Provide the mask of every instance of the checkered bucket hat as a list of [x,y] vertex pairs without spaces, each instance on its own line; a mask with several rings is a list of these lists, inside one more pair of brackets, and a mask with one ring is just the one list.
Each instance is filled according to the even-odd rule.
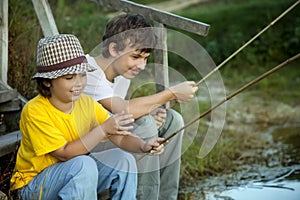
[[43,78],[54,79],[64,75],[71,74],[78,74],[83,72],[92,71],[97,69],[88,64],[79,40],[74,35],[66,34],[59,34],[52,36],[46,37],[40,40],[38,44],[37,51],[37,73],[32,78]]

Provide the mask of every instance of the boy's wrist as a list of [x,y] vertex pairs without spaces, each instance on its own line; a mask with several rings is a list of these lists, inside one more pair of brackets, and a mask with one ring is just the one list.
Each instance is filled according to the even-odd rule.
[[107,134],[105,130],[103,129],[102,125],[100,125],[96,128],[98,128],[98,131],[97,131],[100,136],[101,136],[101,141],[103,139],[107,139],[110,135],[111,134]]
[[177,99],[176,94],[175,96],[175,92],[173,92],[172,87],[168,88],[164,91],[168,92],[170,97],[169,96],[169,100],[173,100]]
[[147,142],[144,142],[141,149],[142,151],[142,153],[148,153],[149,149],[148,151],[147,145],[148,147]]

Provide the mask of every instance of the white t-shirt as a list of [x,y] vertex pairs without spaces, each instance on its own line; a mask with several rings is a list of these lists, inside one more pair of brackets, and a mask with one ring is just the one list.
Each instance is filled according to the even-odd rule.
[[106,77],[103,70],[97,64],[94,58],[87,54],[86,57],[89,64],[94,66],[98,69],[92,72],[87,72],[87,84],[83,92],[91,96],[97,101],[115,96],[125,99],[128,90],[130,85],[130,80],[123,77],[124,76],[119,76],[115,77],[114,82],[115,83],[112,83],[106,79]]

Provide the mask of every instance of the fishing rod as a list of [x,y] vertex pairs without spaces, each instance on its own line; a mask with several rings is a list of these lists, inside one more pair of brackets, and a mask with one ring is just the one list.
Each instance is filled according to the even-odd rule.
[[221,68],[223,66],[236,55],[252,42],[263,33],[272,26],[284,16],[300,3],[300,0],[298,0],[291,6],[275,19],[268,25],[258,33],[241,47],[237,50],[221,63],[213,70],[204,77],[198,82],[195,84],[198,85],[203,82],[210,76],[215,72]]
[[[165,143],[172,138],[178,134],[183,130],[211,112],[224,103],[251,86],[263,79],[282,68],[288,64],[296,60],[300,57],[300,53],[298,53],[298,54],[286,60],[272,69],[266,72],[260,76],[248,83],[231,94],[217,104],[213,106],[205,112],[200,115],[194,119],[189,122],[181,128],[176,131],[169,136],[164,139],[160,144],[164,144]],[[150,153],[146,153],[137,160],[140,160],[145,156],[149,154]]]

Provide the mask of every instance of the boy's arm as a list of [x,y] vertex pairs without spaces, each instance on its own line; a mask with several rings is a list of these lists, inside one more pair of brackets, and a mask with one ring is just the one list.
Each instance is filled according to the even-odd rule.
[[119,136],[121,135],[113,135],[109,137],[109,140],[115,144],[117,146],[126,151],[133,153],[147,153],[149,152],[154,154],[158,154],[162,153],[164,149],[164,145],[163,144],[159,144],[165,139],[163,138],[154,138],[146,142],[142,140],[142,139],[135,135],[131,134],[132,135]]
[[194,95],[198,88],[195,83],[196,82],[191,81],[187,81],[180,84],[170,87],[170,88],[156,94],[148,96],[140,97],[128,100],[125,100],[119,97],[113,97],[100,100],[99,101],[106,109],[113,113],[119,113],[123,111],[126,113],[131,113],[135,119],[136,119],[146,114],[148,114],[153,110],[171,100],[177,99],[180,102],[186,102],[192,99]]
[[53,156],[62,161],[66,161],[76,156],[87,154],[91,150],[101,141],[105,139],[109,136],[115,135],[119,135],[121,137],[125,135],[129,135],[131,134],[130,130],[134,127],[132,126],[127,126],[134,121],[131,114],[116,114],[110,118],[100,125],[91,130],[90,132],[78,139],[67,143],[62,147],[50,153]]
[[136,119],[146,114],[148,114],[154,109],[158,107],[175,98],[171,92],[167,90],[153,95],[142,97],[140,97],[128,100],[125,100],[119,97],[113,97],[104,99],[99,101],[99,103],[112,113],[119,113],[123,111],[126,113],[130,113],[133,114],[133,118]]
[[100,141],[106,138],[106,134],[101,128],[101,126],[98,126],[95,128],[87,134],[82,137],[82,138],[75,140],[71,142],[67,142],[64,146],[50,153],[51,155],[55,157],[61,161],[66,161],[76,156],[83,155],[89,153],[89,150],[96,146],[99,142]]

